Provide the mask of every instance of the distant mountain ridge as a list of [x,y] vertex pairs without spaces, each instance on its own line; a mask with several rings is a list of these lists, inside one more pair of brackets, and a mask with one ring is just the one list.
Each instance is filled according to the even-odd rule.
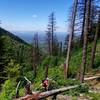
[[21,43],[27,44],[28,46],[28,43],[16,35],[0,27],[0,36],[4,36],[2,35],[7,36],[8,36]]
[[[37,32],[28,31],[24,32],[26,31],[20,31],[22,32],[18,31],[13,31],[13,33],[25,41],[29,43],[31,43],[35,33]],[[55,32],[56,36],[57,34],[58,41],[64,43],[65,38],[67,34],[66,32]],[[45,43],[45,39],[46,35],[45,32],[38,32],[39,40],[40,43]]]

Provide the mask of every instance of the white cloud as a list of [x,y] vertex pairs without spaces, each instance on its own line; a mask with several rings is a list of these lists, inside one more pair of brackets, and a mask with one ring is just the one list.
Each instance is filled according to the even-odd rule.
[[39,17],[35,14],[31,17],[35,18]]

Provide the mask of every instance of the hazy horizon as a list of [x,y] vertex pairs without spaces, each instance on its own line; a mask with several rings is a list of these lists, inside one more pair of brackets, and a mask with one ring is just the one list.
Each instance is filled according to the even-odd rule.
[[[31,43],[35,33],[37,33],[33,31],[22,31],[24,32],[20,31],[22,32],[18,31],[12,31],[13,34],[19,37],[25,41],[29,43]],[[55,33],[57,36],[58,41],[60,42],[64,42],[64,40],[67,34],[67,32],[55,32]],[[38,34],[40,41],[40,42],[44,43],[45,41],[46,32],[37,32]]]

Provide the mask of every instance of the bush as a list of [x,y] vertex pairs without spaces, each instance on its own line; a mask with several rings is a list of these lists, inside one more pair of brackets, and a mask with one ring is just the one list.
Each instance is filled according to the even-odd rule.
[[19,89],[19,95],[21,96],[25,95],[25,92],[24,88],[20,88],[22,89]]
[[89,87],[86,83],[85,85],[80,85],[77,89],[76,87],[76,91],[78,91],[80,93],[88,93]]
[[15,82],[12,80],[9,80],[5,81],[5,82],[2,87],[2,89],[0,95],[1,100],[12,100],[13,97],[14,99],[15,93]]
[[100,100],[100,93],[87,93],[89,94],[85,94],[92,98],[92,100]]
[[81,92],[82,93],[88,93],[89,88],[88,85],[84,84],[86,85],[81,85],[78,87],[74,89],[70,89],[70,90],[64,93],[65,94],[73,96],[79,96]]
[[48,65],[53,67],[59,65],[57,64],[61,62],[57,62],[59,61],[59,57],[55,56],[48,56],[43,60],[42,65],[43,66]]
[[20,71],[21,66],[19,64],[15,63],[15,61],[11,59],[7,66],[5,67],[5,71],[9,79],[10,78],[16,78],[17,79],[19,77]]
[[23,76],[26,76],[32,83],[34,80],[34,75],[33,71],[28,71],[24,73],[23,72]]

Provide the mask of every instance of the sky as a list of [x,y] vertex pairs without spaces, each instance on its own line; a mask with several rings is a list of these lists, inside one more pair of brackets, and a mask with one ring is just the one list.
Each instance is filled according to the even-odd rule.
[[72,1],[74,0],[0,0],[0,18],[1,22],[0,26],[10,31],[45,31],[47,27],[48,21],[48,16],[49,16],[51,12],[55,12],[55,14],[57,25],[56,23],[57,29],[55,29],[59,32],[65,32],[67,29],[66,21],[67,21],[69,14],[69,9],[72,4]]

